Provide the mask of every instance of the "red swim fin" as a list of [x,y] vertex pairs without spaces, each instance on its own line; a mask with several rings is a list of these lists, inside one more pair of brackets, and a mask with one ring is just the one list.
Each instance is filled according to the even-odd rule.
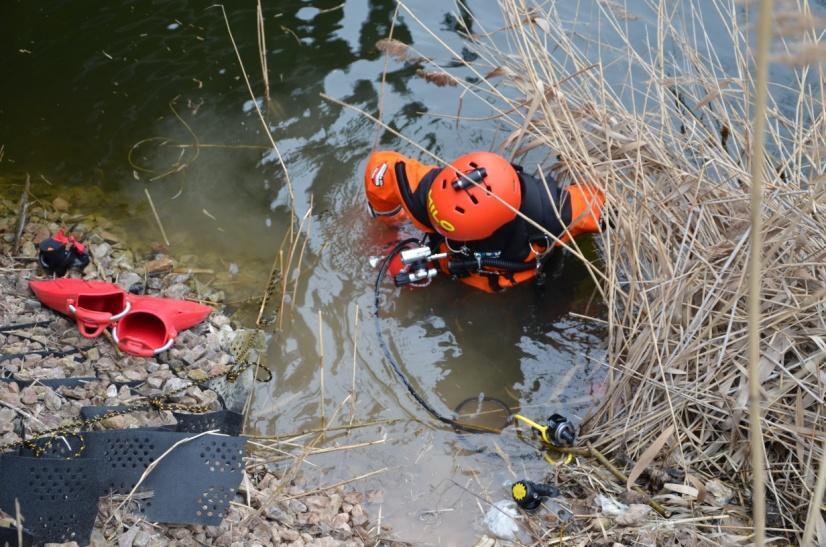
[[40,301],[49,308],[75,318],[80,334],[87,338],[93,338],[101,334],[105,328],[125,315],[129,310],[130,304],[127,300],[125,291],[115,284],[98,281],[87,281],[79,279],[61,278],[41,281],[33,280],[29,282],[30,287]]
[[131,305],[131,311],[121,319],[113,330],[113,337],[121,350],[127,353],[143,357],[150,357],[169,349],[178,333],[203,321],[213,309],[207,306],[189,301],[146,296],[127,295]]

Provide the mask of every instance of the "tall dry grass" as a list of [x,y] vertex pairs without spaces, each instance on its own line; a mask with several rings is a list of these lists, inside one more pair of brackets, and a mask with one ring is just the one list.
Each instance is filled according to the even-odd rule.
[[[589,267],[607,303],[609,392],[584,425],[585,437],[605,452],[637,458],[671,426],[674,432],[658,454],[658,464],[683,470],[687,489],[665,497],[671,506],[698,507],[711,477],[733,485],[733,502],[751,512],[754,501],[752,447],[763,446],[767,535],[826,542],[816,485],[824,461],[826,377],[826,116],[823,100],[823,22],[810,13],[808,2],[778,2],[770,51],[776,67],[783,63],[782,80],[769,85],[767,107],[756,109],[756,54],[751,47],[755,12],[732,0],[649,2],[649,48],[642,48],[626,33],[634,14],[617,2],[595,2],[601,30],[584,37],[557,11],[555,2],[528,5],[524,0],[499,0],[506,23],[501,29],[473,28],[480,59],[467,67],[481,77],[477,83],[464,83],[463,101],[474,96],[491,103],[495,119],[510,132],[502,148],[518,158],[530,150],[565,181],[586,179],[605,189],[613,227],[601,236],[601,261]],[[749,274],[751,247],[750,193],[753,167],[761,172],[763,183],[760,217],[759,350],[757,365],[759,430],[750,445],[748,368]],[[755,116],[766,126],[766,159],[756,146]],[[705,28],[710,17],[723,21],[723,33]],[[761,540],[746,530],[738,531],[743,538]],[[402,3],[402,14],[415,19],[415,14]]]

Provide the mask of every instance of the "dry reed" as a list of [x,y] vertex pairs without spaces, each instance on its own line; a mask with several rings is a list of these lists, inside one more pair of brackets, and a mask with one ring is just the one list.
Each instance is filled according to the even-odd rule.
[[257,36],[259,56],[262,74],[262,78],[264,87],[264,97],[268,104],[270,100],[270,87],[268,74],[267,55],[266,38],[264,18],[262,5],[260,0],[258,0],[256,5],[257,27]]
[[146,196],[157,225],[164,241],[165,245],[169,248],[170,244],[163,225],[150,193],[147,187],[145,187],[144,190]]
[[[679,470],[683,483],[655,490],[655,498],[672,511],[687,537],[705,542],[762,542],[761,497],[766,497],[765,534],[797,542],[823,534],[821,498],[826,382],[826,238],[824,157],[826,150],[823,66],[808,66],[809,52],[822,49],[820,28],[776,37],[771,47],[789,61],[783,81],[769,86],[765,108],[757,98],[756,52],[750,48],[741,6],[732,0],[678,3],[649,2],[651,39],[648,50],[633,43],[626,22],[638,17],[607,2],[596,7],[602,32],[596,45],[574,31],[552,3],[530,8],[521,0],[502,0],[503,29],[473,36],[480,60],[464,66],[480,79],[475,85],[453,78],[466,92],[492,104],[496,121],[509,132],[503,151],[519,157],[527,150],[551,152],[555,161],[526,164],[529,169],[550,167],[562,184],[585,179],[599,185],[606,193],[612,227],[599,237],[601,254],[593,276],[606,300],[608,393],[583,425],[586,440],[607,454],[637,459],[671,426],[675,430],[656,455],[652,467]],[[760,405],[752,445],[749,441],[749,259],[754,253],[763,259],[755,325],[760,335],[755,371]],[[751,223],[749,195],[753,185],[757,191],[763,181],[758,223]],[[766,158],[756,145],[763,124],[766,130]],[[734,490],[732,496],[712,496],[724,482]],[[596,538],[623,537],[608,530],[589,531]],[[795,8],[813,22],[807,1]],[[717,54],[730,53],[735,66],[724,65]],[[749,248],[753,225],[759,229],[755,250]],[[705,27],[715,17],[725,32]],[[671,528],[660,528],[658,534],[677,533]],[[442,43],[459,63],[462,57]],[[402,9],[416,21],[415,15],[402,3]],[[759,493],[752,490],[756,471]],[[705,521],[710,512],[721,517]],[[623,63],[624,71],[609,69]]]

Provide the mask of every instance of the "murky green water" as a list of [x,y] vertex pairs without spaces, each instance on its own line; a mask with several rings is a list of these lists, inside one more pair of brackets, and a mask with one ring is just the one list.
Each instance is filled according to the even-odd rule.
[[[79,3],[6,1],[0,7],[0,65],[5,76],[0,92],[0,173],[12,195],[29,172],[35,194],[66,196],[77,211],[99,213],[112,219],[144,253],[161,238],[143,190],[150,190],[170,240],[172,255],[196,255],[204,267],[214,269],[233,306],[261,293],[291,217],[285,178],[261,130],[219,10],[208,2],[140,1],[88,5]],[[373,44],[389,33],[395,5],[391,0],[264,2],[271,102],[263,108],[291,176],[299,219],[312,204],[312,227],[294,300],[291,296],[268,356],[277,381],[257,387],[251,422],[258,434],[281,434],[319,426],[323,367],[325,416],[329,419],[355,386],[355,404],[342,407],[337,424],[404,417],[404,421],[328,437],[339,446],[386,438],[385,443],[311,458],[305,468],[310,484],[325,485],[387,467],[387,471],[353,484],[358,489],[383,489],[382,523],[392,527],[396,537],[425,543],[466,544],[483,531],[476,494],[496,500],[507,496],[506,482],[515,478],[495,450],[501,446],[517,475],[539,480],[548,468],[531,446],[518,442],[511,433],[461,438],[437,425],[406,393],[382,358],[373,325],[373,270],[366,261],[399,235],[369,220],[361,191],[361,171],[378,133],[368,120],[319,98],[322,92],[372,112],[377,111],[384,60]],[[385,289],[382,329],[415,385],[435,407],[446,414],[460,402],[483,393],[539,419],[556,410],[580,418],[601,394],[603,344],[601,328],[569,313],[600,314],[583,268],[568,260],[557,280],[540,295],[531,285],[493,297],[442,279],[422,291]],[[432,86],[415,77],[415,66],[389,62],[383,115],[396,129],[446,158],[471,149],[489,149],[504,138],[496,124],[459,125],[436,115],[457,113],[458,90]],[[228,7],[228,16],[257,98],[263,93],[254,1]],[[458,52],[467,47],[455,24],[460,11],[453,5],[417,0],[408,3],[425,24]],[[451,61],[435,38],[404,15],[395,23],[395,36],[446,66]],[[500,20],[495,2],[467,2],[479,26],[495,29]],[[599,11],[587,2],[561,9],[579,26]],[[380,144],[415,155],[411,147],[382,132]],[[489,114],[484,105],[465,100],[462,112],[470,117]],[[629,31],[644,36],[641,22],[631,21]]]

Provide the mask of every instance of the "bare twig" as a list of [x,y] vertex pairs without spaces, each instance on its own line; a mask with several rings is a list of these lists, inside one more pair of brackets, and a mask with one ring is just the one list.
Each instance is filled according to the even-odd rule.
[[31,182],[29,174],[27,173],[23,192],[22,192],[18,206],[18,224],[12,249],[12,254],[17,255],[19,251],[21,239],[27,220],[27,214],[29,202],[29,194]]
[[168,248],[171,245],[167,237],[165,230],[155,206],[152,198],[149,192],[148,188],[144,187],[144,191],[150,205],[152,212],[162,236],[165,244]]

